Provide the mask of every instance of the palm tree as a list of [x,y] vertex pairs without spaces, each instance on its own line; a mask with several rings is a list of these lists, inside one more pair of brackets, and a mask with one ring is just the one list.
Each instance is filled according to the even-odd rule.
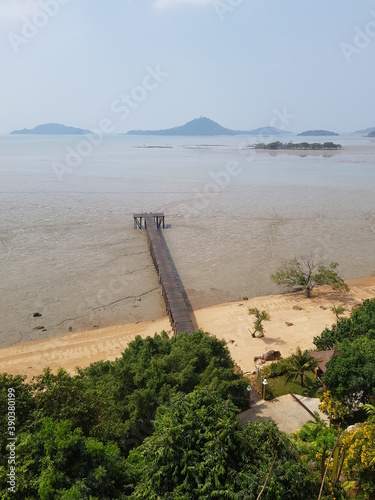
[[295,379],[292,381],[296,381],[297,377],[300,376],[301,382],[301,387],[305,386],[304,385],[304,376],[305,372],[313,372],[320,362],[312,357],[306,349],[303,353],[298,345],[295,355],[292,355],[288,364],[287,373],[288,373],[287,380]]
[[264,310],[260,311],[258,308],[254,307],[255,308],[249,308],[248,313],[249,311],[249,315],[253,315],[257,318],[256,319],[254,323],[254,332],[251,334],[254,339],[257,331],[260,334],[259,337],[264,337],[264,328],[262,324],[263,321],[269,321],[270,319],[270,315],[265,311]]

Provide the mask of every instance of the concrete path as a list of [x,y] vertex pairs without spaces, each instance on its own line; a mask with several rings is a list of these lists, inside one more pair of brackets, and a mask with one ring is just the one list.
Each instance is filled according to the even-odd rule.
[[[288,433],[292,433],[299,429],[308,421],[314,419],[310,412],[318,411],[322,419],[327,420],[327,417],[319,411],[319,399],[315,398],[310,398],[299,396],[285,395],[270,401],[261,400],[252,404],[252,408],[239,414],[237,418],[242,425],[248,422],[253,423],[260,420],[273,420],[281,431]],[[296,401],[295,396],[304,404],[302,405]]]

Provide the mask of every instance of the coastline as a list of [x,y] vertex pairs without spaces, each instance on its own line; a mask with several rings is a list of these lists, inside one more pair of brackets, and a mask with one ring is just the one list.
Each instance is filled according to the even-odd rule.
[[[293,353],[298,345],[303,349],[314,349],[313,338],[337,320],[331,310],[332,305],[343,304],[350,309],[367,299],[375,297],[375,275],[363,278],[347,280],[350,290],[346,295],[333,291],[328,286],[314,290],[312,299],[307,299],[303,292],[255,297],[244,300],[216,305],[194,311],[199,327],[220,339],[224,339],[235,362],[244,373],[253,371],[255,367],[253,358],[273,349],[280,351],[283,358]],[[73,374],[77,366],[83,367],[100,360],[113,360],[119,357],[128,344],[139,335],[144,338],[164,330],[170,333],[171,329],[167,316],[158,320],[125,324],[66,334],[62,336],[27,342],[0,349],[0,360],[1,372],[16,375],[25,375],[29,378],[42,372],[44,368],[50,367],[54,373],[61,367]],[[265,323],[265,338],[252,338],[250,332],[254,319],[247,314],[249,306],[264,309],[270,314],[271,320]]]
[[[194,138],[172,141],[173,149],[134,149],[145,141],[108,138],[83,169],[76,169],[60,183],[55,175],[45,175],[50,159],[59,157],[62,147],[61,140],[55,139],[34,143],[19,141],[3,144],[1,169],[4,180],[0,205],[2,216],[0,247],[0,264],[3,278],[0,305],[3,315],[0,334],[0,347],[4,348],[21,343],[120,324],[157,320],[164,315],[164,307],[157,277],[148,248],[146,235],[133,229],[133,213],[140,210],[165,211],[169,227],[163,234],[193,308],[197,309],[231,301],[243,296],[256,297],[279,292],[268,276],[284,259],[313,253],[322,261],[340,262],[340,274],[346,279],[375,273],[373,254],[375,231],[373,196],[375,173],[373,168],[374,142],[364,138],[348,137],[343,141],[345,152],[335,152],[333,158],[291,156],[288,151],[253,155],[239,143],[218,137],[213,141]],[[226,166],[234,160],[242,170],[238,175],[227,178]],[[165,145],[164,141],[154,139],[145,145]],[[193,241],[196,252],[190,250]]]

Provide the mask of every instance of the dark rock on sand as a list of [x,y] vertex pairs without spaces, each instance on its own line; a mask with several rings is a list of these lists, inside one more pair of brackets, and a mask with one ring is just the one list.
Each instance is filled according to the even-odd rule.
[[281,357],[281,355],[280,351],[272,350],[271,350],[262,355],[254,358],[254,362],[260,361],[264,362],[268,361],[272,361],[276,360]]

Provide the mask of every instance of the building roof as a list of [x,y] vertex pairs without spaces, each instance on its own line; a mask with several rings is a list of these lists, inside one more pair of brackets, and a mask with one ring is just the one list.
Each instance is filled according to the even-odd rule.
[[334,350],[327,350],[325,351],[321,351],[315,352],[317,351],[310,352],[311,357],[312,357],[316,359],[320,361],[319,362],[318,368],[324,373],[326,372],[326,365],[330,359],[334,356],[338,354],[342,351]]

